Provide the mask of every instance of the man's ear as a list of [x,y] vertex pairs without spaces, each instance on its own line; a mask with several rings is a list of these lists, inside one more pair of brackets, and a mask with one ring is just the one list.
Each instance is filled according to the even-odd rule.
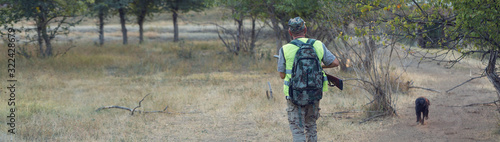
[[294,37],[293,36],[290,30],[288,30],[288,32],[290,35],[290,36]]

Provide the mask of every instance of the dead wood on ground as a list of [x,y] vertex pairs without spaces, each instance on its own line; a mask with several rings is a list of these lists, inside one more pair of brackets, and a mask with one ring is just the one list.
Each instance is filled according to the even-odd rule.
[[134,107],[133,109],[126,107],[113,105],[111,106],[107,106],[101,107],[96,110],[98,113],[101,110],[105,109],[109,109],[114,108],[127,110],[131,112],[131,115],[134,115],[134,112],[143,113],[166,113],[170,114],[171,113],[167,111],[168,106],[167,106],[161,111],[145,111],[137,110],[137,108],[141,107],[142,100],[143,102],[145,98],[151,94],[148,94],[142,98],[138,103],[138,106]]

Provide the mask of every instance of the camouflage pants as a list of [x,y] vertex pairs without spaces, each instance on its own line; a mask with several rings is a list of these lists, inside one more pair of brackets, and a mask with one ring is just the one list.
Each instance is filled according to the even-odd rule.
[[290,129],[292,133],[293,139],[294,142],[305,142],[306,140],[309,142],[316,142],[317,140],[317,127],[316,122],[319,117],[319,101],[318,101],[313,104],[305,106],[298,106],[294,104],[289,100],[288,99],[287,104],[288,108],[286,109],[288,114],[288,118]]

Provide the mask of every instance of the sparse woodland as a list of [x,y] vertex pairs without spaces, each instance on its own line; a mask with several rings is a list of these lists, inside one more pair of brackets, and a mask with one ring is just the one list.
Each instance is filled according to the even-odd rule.
[[[407,141],[418,136],[415,141],[497,141],[500,137],[500,80],[497,69],[500,46],[500,0],[318,0],[284,0],[86,0],[0,0],[1,54],[8,55],[7,45],[15,40],[16,75],[18,87],[16,91],[16,135],[8,134],[8,120],[0,119],[0,141],[291,141],[285,109],[286,100],[282,97],[283,83],[276,70],[276,55],[280,47],[291,41],[287,25],[288,19],[299,16],[304,19],[308,28],[307,36],[321,40],[340,61],[340,67],[324,70],[344,80],[344,91],[331,87],[321,101],[321,117],[318,121],[318,134],[321,141]],[[414,98],[425,96],[431,100],[429,126],[414,126]],[[3,94],[8,85],[7,66],[0,66],[0,83]],[[8,116],[10,107],[0,100],[0,116]],[[7,62],[9,56],[0,56],[0,62]],[[15,30],[15,37],[8,36],[10,29]]]

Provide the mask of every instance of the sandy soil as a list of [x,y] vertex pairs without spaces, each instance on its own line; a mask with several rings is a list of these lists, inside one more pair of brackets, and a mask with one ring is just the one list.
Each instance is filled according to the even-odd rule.
[[418,74],[423,76],[428,79],[416,80],[414,85],[431,88],[442,91],[444,93],[438,93],[422,90],[416,92],[426,97],[431,101],[429,120],[426,120],[426,125],[417,125],[414,104],[409,104],[398,111],[400,116],[383,120],[384,126],[378,131],[368,134],[368,139],[371,141],[397,142],[404,141],[427,141],[431,142],[460,141],[500,141],[499,127],[498,120],[500,118],[495,105],[490,106],[478,105],[467,107],[459,107],[465,105],[491,102],[498,99],[494,90],[487,78],[476,79],[466,84],[447,93],[445,91],[471,78],[470,72],[479,69],[468,64],[461,64],[451,69],[447,69],[434,63],[423,63],[418,67],[414,63],[408,70],[408,74]]
[[[466,107],[461,106],[477,103],[485,103],[497,100],[496,93],[490,82],[485,78],[476,79],[447,93],[445,91],[471,78],[470,74],[471,70],[479,70],[474,66],[478,66],[462,63],[451,69],[447,69],[435,63],[422,63],[417,67],[416,61],[408,68],[408,74],[423,76],[414,79],[414,86],[424,87],[442,91],[444,93],[439,93],[418,89],[412,89],[411,96],[426,96],[431,102],[430,111],[429,115],[430,119],[426,120],[426,125],[417,125],[413,102],[398,107],[398,116],[392,117],[381,118],[362,124],[354,124],[346,127],[362,127],[369,124],[371,129],[346,135],[326,134],[324,131],[318,132],[320,141],[336,139],[339,138],[348,141],[400,142],[407,141],[439,142],[488,141],[496,142],[500,141],[499,126],[499,113],[496,111],[497,107],[493,105],[492,106],[478,105]],[[167,132],[172,136],[165,139],[176,141],[289,141],[290,139],[284,114],[278,109],[272,113],[282,115],[282,117],[273,117],[272,123],[263,125],[273,125],[277,131],[285,131],[288,133],[280,133],[276,134],[271,131],[265,132],[259,129],[263,124],[258,123],[252,114],[242,114],[228,118],[218,116],[216,111],[212,113],[208,113],[181,115],[174,116],[161,121],[167,126],[157,128],[159,131],[174,127],[182,131],[173,131]],[[189,133],[193,131],[201,131],[201,133],[189,137],[184,134]],[[229,125],[224,125],[225,122],[236,122]],[[337,121],[352,121],[349,119],[341,119]],[[334,128],[342,131],[340,127]]]

